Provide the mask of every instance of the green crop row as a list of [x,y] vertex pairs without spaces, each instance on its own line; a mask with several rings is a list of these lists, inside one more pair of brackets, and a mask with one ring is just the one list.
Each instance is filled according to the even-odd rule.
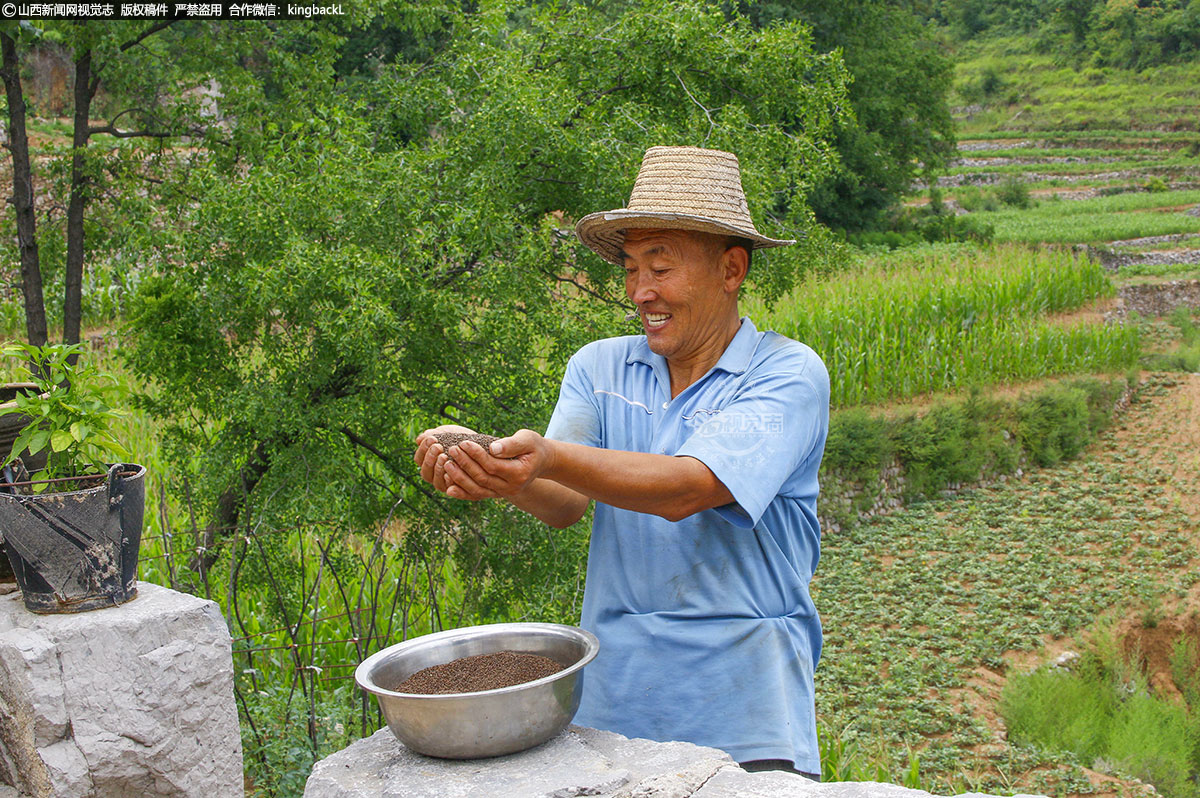
[[1031,131],[1001,130],[992,131],[980,130],[959,133],[956,138],[961,142],[987,140],[1042,140],[1053,144],[1057,142],[1126,142],[1151,144],[1157,142],[1173,142],[1177,144],[1183,144],[1200,139],[1200,133],[1186,130],[1158,130],[1150,131],[1140,130],[1095,128],[1087,130]]
[[[1164,153],[1157,156],[1124,157],[1114,161],[1084,160],[1072,162],[1023,162],[987,165],[964,165],[954,166],[946,170],[946,175],[969,174],[998,174],[1036,172],[1041,174],[1072,175],[1126,171],[1138,171],[1144,173],[1193,172],[1200,164],[1196,157],[1183,153]],[[1003,157],[986,153],[979,155],[963,154],[963,157]],[[1043,153],[1040,158],[1057,157]]]
[[847,272],[810,279],[766,314],[752,303],[748,306],[773,329],[811,345],[823,358],[831,375],[833,405],[841,407],[889,400],[960,387],[1068,373],[1123,368],[1136,362],[1139,351],[1138,331],[1131,327],[1062,324],[1038,317],[1075,309],[1113,291],[1099,264],[1069,251],[1008,246],[980,249],[959,245],[934,245],[866,261]]
[[1186,152],[1186,145],[1172,149],[1155,146],[1113,146],[1107,147],[1048,144],[1040,147],[1016,146],[1010,148],[989,150],[964,150],[959,152],[959,157],[972,159],[1001,158],[1047,159],[1052,158],[1111,158],[1118,157],[1131,160],[1161,159],[1172,155],[1182,149]]
[[1200,218],[1172,212],[1110,212],[1074,213],[1071,206],[1085,202],[1061,202],[1021,211],[1001,210],[976,214],[980,219],[994,227],[996,242],[1057,242],[1062,243],[1085,242],[1096,243],[1118,241],[1154,236],[1200,233]]

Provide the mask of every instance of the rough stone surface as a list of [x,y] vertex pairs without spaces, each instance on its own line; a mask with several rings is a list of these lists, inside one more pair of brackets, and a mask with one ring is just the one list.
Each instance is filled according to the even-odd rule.
[[243,795],[241,737],[234,703],[231,645],[226,625],[215,603],[142,582],[137,599],[117,607],[71,615],[35,615],[25,610],[19,593],[0,597],[0,772],[0,785],[11,786],[21,796],[87,798],[114,796],[197,796],[223,798]]
[[797,775],[786,773],[746,773],[721,751],[680,742],[661,743],[573,726],[549,742],[518,754],[490,759],[458,761],[428,758],[407,750],[386,728],[317,763],[306,785],[304,798],[456,798],[485,795],[489,798],[573,798],[578,795],[605,798],[930,798],[928,793],[888,784],[856,783],[817,784]]
[[[794,774],[774,772],[756,773],[747,773],[738,768],[727,768],[716,774],[689,798],[930,798],[930,793],[886,783],[870,782],[841,782],[818,784]],[[991,798],[978,793],[969,793],[956,798]],[[1038,798],[1034,796],[1019,795],[1012,798]]]
[[1132,312],[1136,312],[1144,316],[1166,316],[1179,307],[1200,309],[1200,280],[1174,280],[1161,283],[1135,284],[1124,286],[1120,289],[1118,301],[1111,314],[1120,317]]

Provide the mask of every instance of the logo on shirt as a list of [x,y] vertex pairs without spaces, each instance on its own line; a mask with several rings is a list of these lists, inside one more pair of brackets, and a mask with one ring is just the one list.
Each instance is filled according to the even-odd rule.
[[770,439],[783,433],[783,417],[781,413],[770,411],[756,402],[734,401],[731,406],[723,410],[697,411],[689,420],[695,427],[694,436],[711,439],[712,443],[731,456],[751,458],[756,453],[765,458],[766,452],[759,452]]

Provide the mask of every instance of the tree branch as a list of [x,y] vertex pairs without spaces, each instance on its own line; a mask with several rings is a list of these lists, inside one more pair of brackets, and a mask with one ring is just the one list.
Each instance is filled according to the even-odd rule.
[[89,135],[101,133],[106,133],[118,138],[132,138],[136,137],[159,138],[170,138],[179,135],[187,135],[169,132],[144,130],[138,131],[121,131],[110,124],[103,126],[89,126],[87,130]]
[[177,19],[170,19],[157,22],[135,38],[123,44],[119,48],[119,52],[124,52],[139,44],[143,40],[175,23]]
[[388,456],[372,444],[358,436],[346,426],[342,426],[339,431],[353,444],[362,448],[374,455],[412,487],[418,490],[428,498],[433,499],[437,498],[436,494],[410,477]]

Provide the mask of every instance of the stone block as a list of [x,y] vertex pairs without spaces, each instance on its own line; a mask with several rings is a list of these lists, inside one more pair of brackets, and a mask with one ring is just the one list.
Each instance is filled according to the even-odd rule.
[[889,784],[847,782],[820,785],[795,774],[775,772],[747,773],[721,751],[681,742],[658,742],[627,738],[614,733],[573,726],[549,742],[526,751],[503,757],[475,760],[440,760],[410,752],[385,728],[318,762],[306,784],[304,798],[457,798],[476,795],[491,798],[572,798],[577,795],[602,798],[933,798],[927,793]]
[[110,796],[186,796],[226,798],[243,795],[240,731],[234,702],[231,642],[225,622],[215,602],[140,582],[138,599],[116,607],[80,614],[36,615],[25,611],[19,593],[0,597],[0,728],[0,782],[31,798],[106,798]]

